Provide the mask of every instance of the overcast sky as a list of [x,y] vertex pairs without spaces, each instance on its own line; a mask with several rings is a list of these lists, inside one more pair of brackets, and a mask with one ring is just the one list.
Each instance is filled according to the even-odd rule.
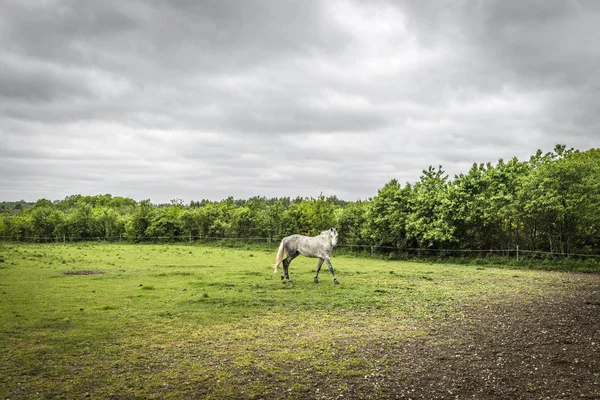
[[497,162],[498,158],[526,160],[539,149],[550,152],[558,142],[580,150],[600,147],[600,2],[595,0],[399,1],[333,0],[263,1],[219,0],[157,1],[4,0],[0,6],[0,201],[58,199],[73,194],[109,194],[160,203],[176,198],[185,200],[237,198],[334,195],[345,200],[367,199],[394,177],[402,183],[418,181],[423,168],[440,165],[451,176],[468,171],[474,162]]

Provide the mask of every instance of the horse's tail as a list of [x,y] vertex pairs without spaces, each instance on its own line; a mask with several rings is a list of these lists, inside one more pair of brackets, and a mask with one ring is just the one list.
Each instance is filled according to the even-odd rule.
[[283,260],[284,248],[283,240],[282,240],[279,247],[276,258],[276,262],[274,266],[274,272],[272,273],[276,273],[279,265],[282,261]]

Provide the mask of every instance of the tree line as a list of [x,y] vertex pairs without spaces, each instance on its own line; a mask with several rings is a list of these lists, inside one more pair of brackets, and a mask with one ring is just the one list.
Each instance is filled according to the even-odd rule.
[[507,162],[500,160],[496,163],[474,164],[469,171],[450,178],[440,166],[425,169],[417,182],[402,184],[394,179],[385,184],[375,196],[366,200],[344,201],[336,197],[300,198],[273,198],[257,197],[241,200],[230,197],[220,201],[193,201],[188,204],[176,199],[167,204],[152,204],[150,200],[137,201],[108,194],[93,196],[72,195],[60,201],[39,200],[34,203],[0,203],[0,236],[7,240],[64,241],[98,238],[127,240],[134,242],[146,240],[199,240],[209,238],[258,238],[276,240],[294,233],[314,235],[333,226],[340,232],[340,245],[360,246],[398,251],[409,249],[515,249],[572,254],[600,254],[600,148],[581,152],[558,144],[552,152],[538,152],[525,162],[514,158]]

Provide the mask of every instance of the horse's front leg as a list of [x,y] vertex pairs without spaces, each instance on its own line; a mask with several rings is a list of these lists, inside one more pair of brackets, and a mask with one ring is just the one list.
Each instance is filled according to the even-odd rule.
[[318,276],[319,272],[324,261],[323,259],[319,259],[316,270],[316,273],[314,277],[314,283],[319,283]]
[[325,261],[333,277],[333,280],[336,285],[339,284],[339,283],[336,277],[335,276],[334,270],[330,261],[330,258],[326,256]]

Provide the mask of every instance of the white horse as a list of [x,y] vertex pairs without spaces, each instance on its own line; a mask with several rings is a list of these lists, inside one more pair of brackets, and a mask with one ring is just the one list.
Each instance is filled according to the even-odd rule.
[[[300,255],[315,258],[319,258],[314,279],[315,284],[319,282],[318,275],[323,262],[325,261],[332,275],[335,284],[339,284],[335,276],[334,270],[330,261],[330,256],[332,249],[336,246],[338,239],[338,233],[335,228],[331,228],[322,232],[319,236],[310,237],[296,234],[283,238],[279,247],[274,268],[275,274],[280,263],[283,262],[283,270],[281,278],[291,282],[288,271],[289,265],[293,259]],[[287,256],[284,260],[283,258],[284,250]]]

